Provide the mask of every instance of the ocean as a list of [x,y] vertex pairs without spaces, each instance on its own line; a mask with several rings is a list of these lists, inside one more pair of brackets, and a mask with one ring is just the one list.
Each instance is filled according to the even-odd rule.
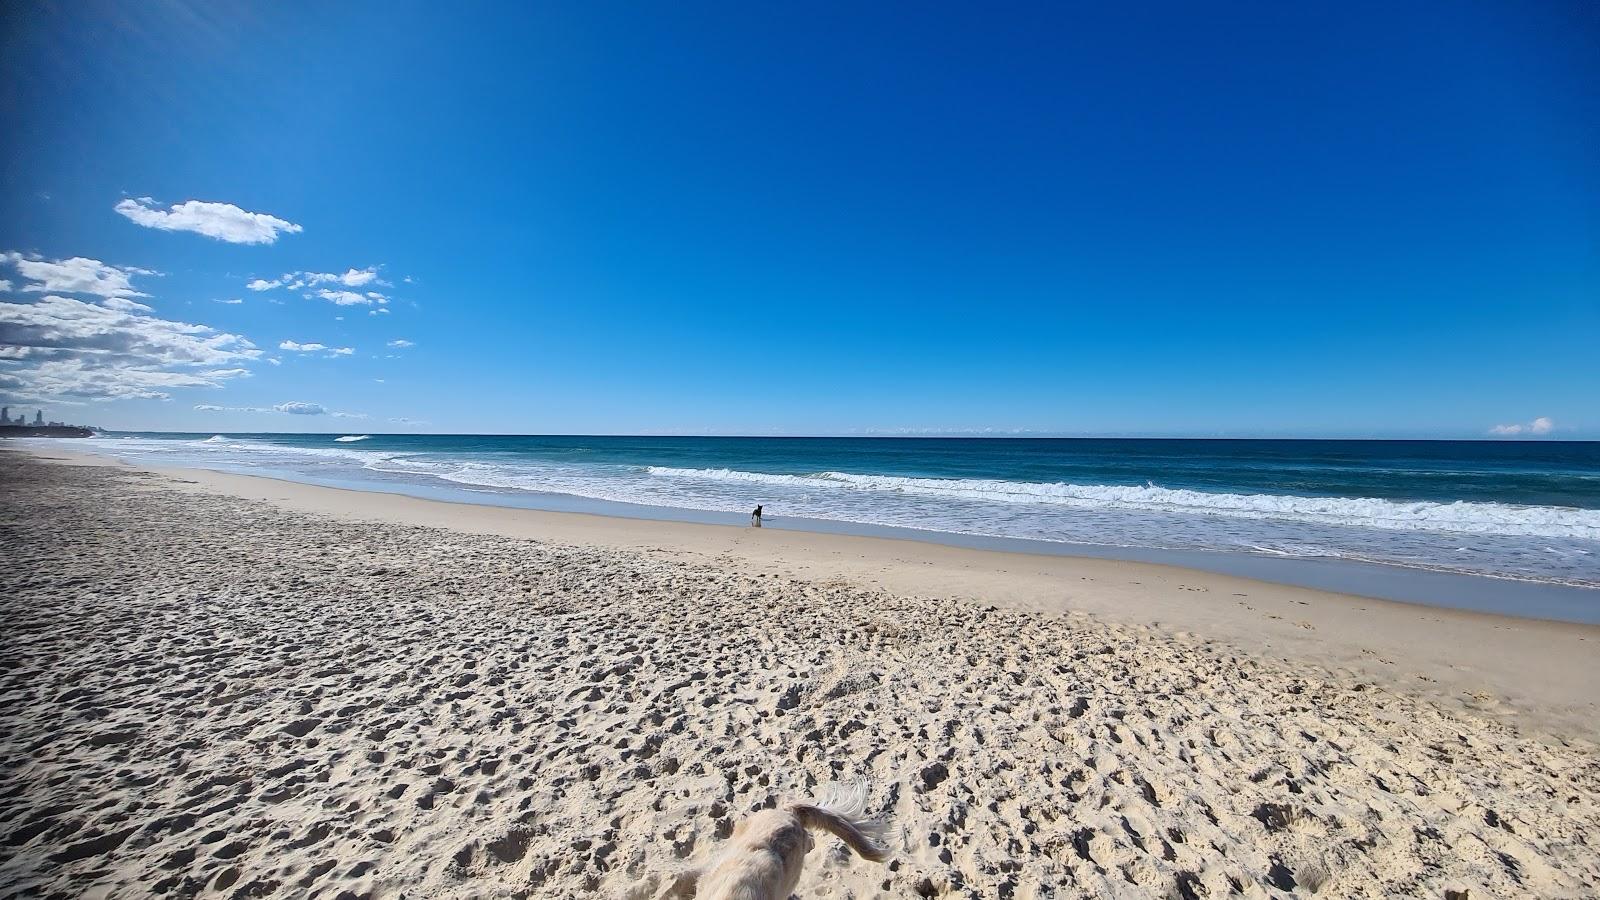
[[1600,442],[1573,442],[936,438],[846,438],[114,433],[95,439],[88,448],[145,463],[192,466],[470,501],[735,522],[763,503],[770,527],[847,526],[916,530],[933,539],[958,536],[1041,542],[1066,550],[1210,551],[1292,559],[1353,561],[1410,569],[1600,589]]

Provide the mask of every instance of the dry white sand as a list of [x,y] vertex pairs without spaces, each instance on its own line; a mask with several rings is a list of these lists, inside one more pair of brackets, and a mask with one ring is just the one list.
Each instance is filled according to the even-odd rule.
[[[870,777],[873,811],[890,819],[891,863],[863,863],[827,837],[814,852],[798,896],[1445,897],[1579,897],[1600,894],[1600,762],[1582,688],[1596,683],[1596,629],[1426,610],[1151,566],[1032,558],[838,538],[494,511],[259,481],[44,463],[0,452],[0,886],[10,896],[649,896],[669,874],[708,855],[739,817],[839,778]],[[413,523],[445,516],[450,529]]]

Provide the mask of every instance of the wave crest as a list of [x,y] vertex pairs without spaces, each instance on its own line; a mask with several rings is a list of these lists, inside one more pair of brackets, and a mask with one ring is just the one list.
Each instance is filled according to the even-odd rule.
[[1088,510],[1115,509],[1253,519],[1277,519],[1320,524],[1412,531],[1432,531],[1600,540],[1600,510],[1460,501],[1446,502],[1210,492],[1154,486],[1092,485],[1008,481],[985,479],[943,479],[827,472],[804,475],[774,474],[725,469],[694,469],[652,466],[647,471],[653,476],[830,489],[845,489],[993,503],[1054,505]]

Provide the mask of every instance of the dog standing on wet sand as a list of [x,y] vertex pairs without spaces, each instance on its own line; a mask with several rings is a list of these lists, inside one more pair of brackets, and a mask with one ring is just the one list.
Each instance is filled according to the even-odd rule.
[[880,841],[884,826],[865,817],[867,793],[864,781],[845,789],[830,787],[816,803],[794,803],[780,809],[761,810],[738,823],[726,844],[706,866],[679,876],[664,896],[693,897],[702,900],[787,900],[798,884],[807,852],[815,845],[810,830],[827,831],[842,840],[856,854],[874,863],[886,859],[887,851]]

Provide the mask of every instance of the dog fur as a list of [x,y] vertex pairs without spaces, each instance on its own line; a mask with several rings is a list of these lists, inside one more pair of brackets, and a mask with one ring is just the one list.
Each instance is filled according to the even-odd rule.
[[867,790],[864,781],[845,787],[832,786],[814,803],[794,803],[779,809],[762,810],[747,817],[736,826],[729,840],[706,866],[680,874],[662,896],[708,900],[787,900],[798,884],[807,852],[814,846],[810,831],[825,831],[839,838],[858,856],[877,863],[888,856],[881,840],[884,826],[865,817]]

